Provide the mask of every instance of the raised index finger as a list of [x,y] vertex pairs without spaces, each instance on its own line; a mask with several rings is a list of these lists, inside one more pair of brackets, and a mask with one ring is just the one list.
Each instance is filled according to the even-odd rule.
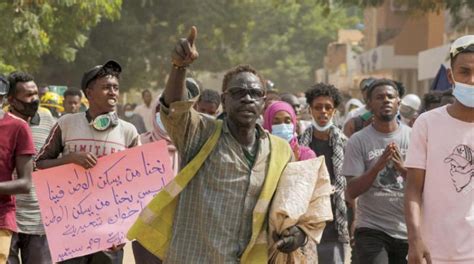
[[190,30],[190,32],[187,38],[187,39],[191,46],[195,43],[194,42],[197,37],[197,28],[194,26],[192,26]]

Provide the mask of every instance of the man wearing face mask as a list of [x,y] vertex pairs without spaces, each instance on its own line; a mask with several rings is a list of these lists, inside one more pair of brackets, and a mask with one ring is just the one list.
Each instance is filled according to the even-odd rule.
[[349,237],[346,206],[344,192],[346,185],[346,181],[341,172],[344,156],[344,147],[347,139],[339,128],[334,125],[332,120],[336,110],[341,102],[342,98],[339,91],[333,85],[319,83],[312,86],[306,93],[307,102],[313,119],[312,126],[306,129],[299,139],[301,145],[310,147],[318,156],[325,155],[325,161],[330,175],[331,183],[335,187],[335,192],[331,196],[331,205],[334,217],[334,221],[327,223],[320,242],[317,247],[319,263],[344,263],[346,255],[348,249]]
[[[48,248],[48,243],[41,218],[39,206],[36,195],[35,187],[33,185],[29,193],[16,196],[17,212],[16,213],[18,232],[13,234],[11,244],[8,262],[13,264],[20,263],[20,258],[22,263],[51,263],[51,257]],[[22,72],[14,72],[9,75],[10,89],[8,98],[10,106],[10,113],[26,121],[29,125],[33,138],[36,154],[41,149],[49,133],[55,124],[56,120],[47,109],[39,107],[38,88],[33,78],[30,74]]]
[[[93,67],[84,73],[81,82],[81,88],[89,102],[90,107],[87,111],[66,115],[60,118],[48,137],[45,144],[38,154],[36,162],[38,168],[43,169],[74,163],[87,169],[94,167],[97,162],[97,158],[140,145],[139,136],[135,127],[131,124],[118,118],[116,112],[116,107],[119,97],[119,80],[122,68],[116,61],[110,60],[104,64]],[[114,247],[108,250],[66,260],[59,263],[77,264],[84,263],[97,264],[122,263],[123,257],[122,244],[118,248]]]
[[[31,133],[27,123],[23,120],[9,113],[2,110],[4,99],[9,90],[9,84],[6,78],[0,74],[0,129],[2,137],[0,139],[0,175],[0,263],[6,263],[9,254],[12,236],[17,230],[17,226],[15,218],[15,195],[22,193],[29,193],[31,185],[31,175],[33,168],[33,161],[32,157],[35,152]],[[16,177],[13,177],[14,170],[16,170]]]
[[474,185],[474,46],[474,35],[468,35],[457,39],[452,44],[450,50],[451,67],[448,71],[448,79],[453,86],[454,103],[434,109],[424,113],[417,118],[413,127],[410,147],[408,151],[406,164],[408,168],[407,187],[405,198],[405,211],[408,230],[409,248],[408,261],[415,264],[428,262],[445,264],[450,263],[457,263],[461,264],[474,263],[474,227],[473,223],[474,215],[473,207]]

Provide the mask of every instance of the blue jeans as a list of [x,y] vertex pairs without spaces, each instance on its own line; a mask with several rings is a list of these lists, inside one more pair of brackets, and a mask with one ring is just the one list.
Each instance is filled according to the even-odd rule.
[[7,263],[10,264],[20,264],[20,254],[21,256],[21,263],[26,264],[52,264],[51,256],[49,251],[49,247],[46,235],[35,235],[20,233],[13,233],[12,236],[10,250]]
[[358,228],[355,232],[355,246],[357,253],[359,263],[370,264],[406,264],[407,262],[406,257],[408,253],[408,244],[407,240],[396,239],[381,231],[368,228]]

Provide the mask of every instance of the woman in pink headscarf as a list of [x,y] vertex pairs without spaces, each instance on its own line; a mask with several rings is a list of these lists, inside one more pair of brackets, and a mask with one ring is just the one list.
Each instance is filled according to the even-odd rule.
[[272,134],[280,137],[288,141],[294,153],[296,160],[300,161],[315,158],[316,154],[308,147],[303,146],[299,146],[296,134],[296,124],[297,122],[296,115],[291,105],[285,102],[281,101],[276,101],[269,106],[266,110],[264,114],[264,120],[263,127],[267,130]]
[[[163,125],[160,118],[160,104],[158,99],[152,108],[154,112],[152,116],[153,116],[153,131],[147,132],[140,135],[140,139],[142,144],[150,143],[155,141],[164,140],[167,142],[168,150],[171,161],[174,176],[178,173],[179,169],[179,162],[178,153]],[[132,248],[135,260],[136,263],[153,264],[161,264],[162,262],[160,259],[150,252],[137,241],[132,241]]]

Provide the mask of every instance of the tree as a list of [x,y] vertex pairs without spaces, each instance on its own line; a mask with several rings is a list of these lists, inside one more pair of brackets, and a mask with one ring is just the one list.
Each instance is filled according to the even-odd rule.
[[2,48],[0,52],[0,72],[8,73],[16,69],[35,72],[41,67],[41,58],[48,53],[60,60],[70,62],[74,61],[77,50],[83,47],[87,39],[87,34],[102,18],[115,19],[120,15],[121,0],[64,0],[60,1],[50,0],[24,1],[18,0],[12,1],[1,1],[0,6],[0,25],[1,23],[0,34],[2,38]]
[[103,21],[91,31],[89,40],[84,48],[80,50],[74,63],[62,62],[50,55],[43,58],[44,65],[59,65],[62,73],[57,75],[57,69],[44,67],[38,75],[52,82],[78,86],[82,73],[92,66],[113,58],[119,61],[124,69],[122,76],[121,89],[163,87],[170,65],[169,54],[178,37],[187,35],[190,25],[198,26],[198,36],[197,43],[200,54],[199,60],[193,65],[192,70],[217,72],[225,70],[239,63],[247,63],[252,64],[280,87],[289,90],[293,88],[304,89],[312,82],[314,69],[321,67],[327,44],[337,39],[337,29],[354,26],[360,19],[347,15],[346,9],[335,9],[325,17],[322,7],[315,6],[312,0],[292,1],[238,0],[176,0],[172,2],[161,0],[147,0],[139,4],[134,1],[125,1],[122,7],[121,19],[117,21]]
[[[396,4],[407,6],[409,11],[416,12],[439,12],[445,10],[449,10],[454,19],[453,21],[454,25],[461,23],[459,13],[463,8],[467,8],[474,11],[474,1],[470,0],[451,0],[447,1],[441,0],[394,0]],[[326,8],[327,12],[331,9],[332,4],[348,6],[358,6],[363,8],[368,7],[376,7],[382,5],[386,0],[317,0],[317,2]]]

